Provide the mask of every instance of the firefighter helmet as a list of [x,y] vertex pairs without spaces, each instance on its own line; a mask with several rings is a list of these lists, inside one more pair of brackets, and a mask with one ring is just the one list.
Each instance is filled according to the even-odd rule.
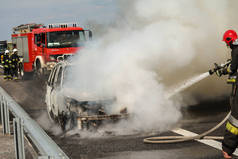
[[15,47],[13,50],[13,53],[18,52],[18,51]]
[[237,34],[234,30],[228,30],[224,33],[223,38],[223,42],[224,40],[229,47],[231,42],[233,43],[238,37]]
[[9,54],[9,50],[5,50],[5,54]]

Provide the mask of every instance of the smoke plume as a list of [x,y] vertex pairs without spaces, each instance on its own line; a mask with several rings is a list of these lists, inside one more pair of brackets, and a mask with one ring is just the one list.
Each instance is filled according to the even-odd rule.
[[[85,48],[80,50],[73,60],[73,64],[72,68],[66,77],[67,81],[64,86],[76,90],[79,98],[86,96],[92,96],[99,99],[116,98],[116,102],[106,109],[110,112],[118,112],[122,107],[127,107],[129,113],[134,115],[132,121],[128,122],[127,128],[139,130],[154,129],[162,131],[167,129],[172,125],[177,122],[181,115],[179,110],[182,104],[180,100],[173,100],[167,99],[166,94],[167,90],[178,83],[194,75],[203,73],[209,70],[214,62],[223,63],[229,56],[227,49],[221,40],[225,30],[233,28],[236,25],[227,17],[233,17],[234,22],[236,12],[229,8],[238,3],[234,1],[221,0],[219,3],[215,0],[169,0],[165,1],[161,0],[119,0],[120,11],[113,27],[108,28],[106,33],[98,37],[92,42],[87,43]],[[213,77],[204,81],[193,89],[189,89],[186,93],[192,98],[198,96],[202,98],[215,97],[227,94],[227,88],[223,80]],[[185,99],[190,101],[193,99]]]

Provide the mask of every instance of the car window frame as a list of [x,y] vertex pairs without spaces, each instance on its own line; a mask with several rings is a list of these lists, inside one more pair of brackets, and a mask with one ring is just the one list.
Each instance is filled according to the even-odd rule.
[[[56,78],[54,80],[54,85],[52,85],[56,88],[61,88],[62,86],[62,81],[63,71],[63,67],[61,64],[57,69],[56,75],[55,76]],[[60,82],[61,83],[56,83],[59,81],[57,80],[60,79]],[[61,74],[60,78],[59,77],[60,73],[59,75],[60,72],[61,70]],[[61,69],[62,67],[62,71]]]
[[50,75],[49,82],[49,86],[51,86],[52,87],[54,83],[54,79],[56,74],[57,69],[57,65],[56,67],[54,67]]
[[50,85],[50,80],[51,82],[52,75],[54,71],[54,67],[51,71],[47,81],[47,84]]

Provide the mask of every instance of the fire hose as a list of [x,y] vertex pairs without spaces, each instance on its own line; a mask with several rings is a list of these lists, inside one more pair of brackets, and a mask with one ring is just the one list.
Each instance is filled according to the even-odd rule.
[[176,143],[188,141],[199,139],[207,139],[222,140],[223,138],[224,137],[216,136],[206,136],[211,133],[223,125],[229,117],[231,113],[230,111],[223,120],[215,126],[207,131],[198,135],[189,137],[187,136],[167,136],[151,137],[143,139],[144,143],[158,144],[167,143]]
[[[200,139],[210,139],[219,140],[223,140],[223,137],[219,136],[206,136],[211,133],[223,125],[228,119],[231,113],[230,111],[221,122],[216,125],[212,128],[202,133],[195,136],[161,136],[145,138],[143,141],[144,143],[157,144],[162,144],[177,143],[189,141]],[[223,69],[228,66],[231,62],[230,60],[224,64],[220,65],[220,66],[215,63],[215,68],[211,70],[209,70],[209,74],[211,75],[220,69]]]

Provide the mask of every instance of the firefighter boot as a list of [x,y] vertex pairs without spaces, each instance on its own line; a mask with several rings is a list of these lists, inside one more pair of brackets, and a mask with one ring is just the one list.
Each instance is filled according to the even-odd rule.
[[224,158],[225,159],[231,159],[233,158],[224,151],[222,151]]
[[7,76],[8,80],[12,80],[12,76],[10,75]]

